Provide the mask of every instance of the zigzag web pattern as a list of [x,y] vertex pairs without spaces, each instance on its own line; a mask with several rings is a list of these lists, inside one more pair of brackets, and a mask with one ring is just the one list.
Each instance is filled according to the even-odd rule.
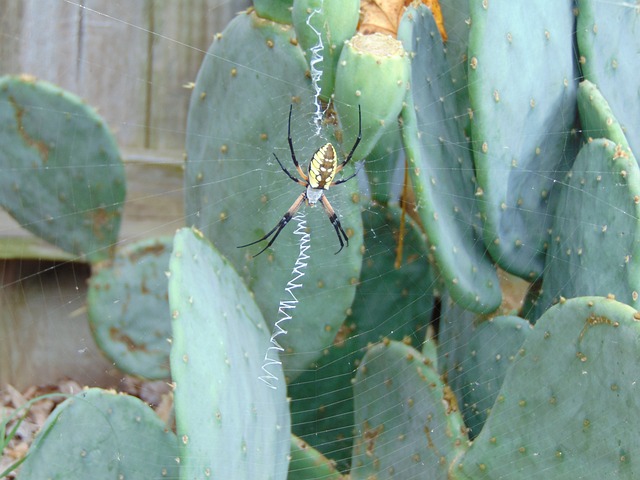
[[269,369],[274,365],[282,365],[278,355],[285,350],[277,340],[278,336],[287,334],[287,330],[283,326],[284,323],[292,319],[291,313],[296,307],[299,301],[294,293],[295,289],[302,288],[301,278],[305,275],[305,270],[309,256],[306,252],[310,247],[310,235],[306,230],[306,221],[303,213],[299,213],[292,219],[297,222],[297,227],[293,234],[300,236],[299,246],[299,254],[292,272],[292,278],[287,284],[285,291],[288,295],[288,299],[280,301],[278,312],[279,320],[275,323],[273,332],[270,339],[271,345],[266,351],[262,369],[266,373],[258,378],[264,382],[272,389],[277,389],[273,382],[279,380]]

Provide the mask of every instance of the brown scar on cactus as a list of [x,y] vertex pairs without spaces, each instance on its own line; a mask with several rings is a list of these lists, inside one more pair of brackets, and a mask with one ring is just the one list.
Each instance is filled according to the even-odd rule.
[[[120,217],[120,213],[117,211],[109,211],[101,206],[90,211],[88,217],[93,220],[92,223],[92,230],[95,237],[102,240],[104,237],[105,227],[108,227],[111,221],[116,218]],[[114,244],[110,249],[110,251],[116,250]]]
[[23,124],[24,108],[20,107],[13,96],[8,96],[8,99],[15,112],[16,123],[18,132],[26,144],[36,149],[45,164],[48,160],[49,154],[49,148],[45,142],[41,140],[37,140],[31,137],[27,132]]
[[366,443],[366,454],[371,457],[374,453],[376,440],[379,435],[384,431],[384,425],[379,425],[374,430],[369,426],[368,422],[365,421],[363,437]]
[[589,327],[593,327],[593,326],[606,324],[607,325],[611,325],[615,327],[619,326],[619,322],[614,322],[607,317],[593,314],[592,314],[585,320],[585,324],[579,336],[578,344],[579,342],[580,344],[584,336]]

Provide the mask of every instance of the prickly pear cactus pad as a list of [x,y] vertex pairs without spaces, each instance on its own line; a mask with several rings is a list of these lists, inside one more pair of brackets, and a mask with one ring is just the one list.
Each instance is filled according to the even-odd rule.
[[341,480],[344,478],[336,469],[333,463],[316,450],[294,435],[292,435],[291,442],[291,458],[287,480]]
[[334,103],[342,121],[342,125],[347,138],[356,137],[358,130],[358,104],[362,111],[362,140],[356,159],[368,154],[378,142],[386,128],[393,128],[397,122],[409,84],[410,74],[410,61],[401,42],[388,35],[378,33],[367,35],[358,33],[345,43],[340,56],[336,73]]
[[176,423],[180,447],[181,478],[210,478],[284,480],[287,474],[290,443],[290,419],[283,373],[280,366],[272,364],[271,371],[279,379],[272,381],[273,389],[261,381],[263,360],[270,345],[270,333],[256,304],[232,267],[199,232],[185,228],[177,232],[170,264],[169,299],[172,313],[173,343],[171,354],[171,370],[175,388],[174,392]]
[[499,316],[487,319],[463,310],[452,302],[448,297],[444,297],[438,337],[439,370],[455,393],[471,438],[479,434],[485,421],[491,410],[508,369],[518,359],[518,353],[532,326],[526,320],[513,316]]
[[614,295],[620,301],[635,307],[640,306],[638,299],[640,284],[640,171],[634,158],[609,139],[597,139],[586,144],[581,150],[559,193],[558,205],[555,213],[542,288],[542,293],[538,301],[538,311],[542,312],[562,296],[568,298],[585,295]]
[[427,260],[427,248],[422,235],[413,221],[407,219],[401,265],[396,269],[396,252],[401,212],[398,206],[372,206],[363,213],[366,248],[360,280],[350,312],[332,346],[324,351],[321,358],[289,385],[288,394],[291,398],[292,425],[295,433],[336,462],[339,470],[348,471],[353,441],[353,398],[352,383],[356,365],[360,362],[368,344],[377,342],[386,337],[395,340],[404,340],[416,347],[424,340],[433,305],[433,276]]
[[403,343],[387,340],[370,348],[359,366],[354,387],[357,437],[353,452],[351,479],[394,479],[399,480],[420,478],[439,479],[448,479],[449,464],[466,450],[467,442],[465,428],[450,390],[442,384],[438,374],[419,352]]
[[392,199],[397,198],[398,185],[395,177],[398,161],[402,153],[402,143],[401,132],[397,124],[393,124],[386,127],[380,139],[373,149],[368,155],[364,167],[367,173],[371,199],[375,202],[384,204],[388,204]]
[[530,2],[525,9],[520,3],[507,0],[472,0],[470,4],[471,24],[468,57],[469,92],[473,114],[472,122],[473,150],[478,182],[478,198],[485,221],[484,240],[495,261],[504,269],[530,281],[535,280],[543,271],[547,233],[552,216],[548,214],[555,181],[560,180],[573,159],[565,150],[575,118],[577,74],[573,39],[574,21],[573,0],[562,0],[551,2]]
[[293,3],[293,0],[254,0],[252,2],[258,16],[265,19],[285,24],[291,24],[291,11]]
[[115,255],[113,262],[93,274],[90,280],[87,301],[89,322],[97,344],[118,368],[128,373],[150,379],[166,379],[170,377],[169,358],[171,330],[166,273],[169,267],[169,260],[173,244],[173,237],[163,237],[144,240],[126,247]]
[[[187,223],[196,225],[234,265],[255,296],[256,301],[271,327],[278,319],[278,301],[286,298],[284,291],[299,253],[299,236],[294,234],[296,223],[293,219],[282,232],[271,248],[254,258],[266,242],[240,249],[236,247],[258,239],[275,226],[305,188],[287,177],[273,157],[274,152],[288,171],[299,175],[292,162],[287,141],[288,108],[293,104],[291,130],[293,146],[301,166],[305,170],[314,152],[329,141],[333,143],[340,159],[344,159],[355,141],[355,136],[344,136],[344,144],[336,143],[330,127],[323,128],[321,136],[315,138],[312,117],[314,110],[311,83],[305,75],[308,67],[301,48],[296,44],[293,28],[258,18],[254,13],[243,13],[236,17],[213,43],[199,73],[189,109],[185,182]],[[299,304],[292,320],[286,325],[289,335],[278,337],[288,354],[282,358],[288,374],[293,377],[321,354],[322,349],[331,344],[353,300],[361,263],[362,226],[356,179],[327,190],[327,195],[350,239],[349,245],[336,255],[339,245],[334,229],[322,207],[312,208],[302,206],[311,238],[308,262],[302,288],[295,290]],[[353,173],[352,161],[336,178]]]
[[470,118],[469,113],[471,109],[469,101],[467,68],[468,64],[467,57],[470,25],[469,18],[469,3],[456,0],[439,0],[447,36],[445,55],[449,63],[451,79],[455,87],[455,96],[457,101],[458,121],[465,130],[466,134],[469,135],[469,124]]
[[115,140],[102,119],[78,97],[51,84],[25,76],[5,76],[0,79],[0,180],[0,203],[23,227],[51,243],[88,261],[95,262],[109,257],[117,240],[125,192],[124,169]]
[[631,149],[627,140],[624,129],[619,122],[606,99],[596,85],[585,79],[579,84],[577,101],[582,129],[582,135],[585,141],[595,138],[606,138],[612,140],[621,150],[624,155],[632,155]]
[[579,0],[576,32],[581,68],[585,78],[597,86],[609,103],[623,130],[636,157],[640,156],[640,78],[638,72],[640,45],[640,11],[637,2],[619,2],[605,3],[595,0]]
[[456,100],[452,93],[456,90],[450,79],[440,73],[448,71],[448,64],[444,55],[442,41],[430,11],[426,7],[412,8],[406,10],[398,34],[412,57],[412,76],[411,87],[403,113],[403,139],[409,162],[409,172],[418,205],[418,213],[426,231],[435,259],[446,285],[455,301],[467,309],[481,313],[490,313],[500,305],[501,294],[495,268],[482,242],[480,226],[477,217],[478,210],[473,166],[468,146],[457,123],[450,120],[456,116]]
[[57,407],[48,418],[31,447],[26,460],[21,467],[19,478],[23,480],[63,479],[68,480],[87,480],[142,479],[157,480],[178,478],[178,443],[175,435],[148,406],[137,398],[94,388],[82,392],[68,399]]
[[482,431],[466,454],[452,468],[456,478],[478,480],[506,478],[511,479],[637,479],[640,472],[640,456],[633,454],[637,451],[640,420],[636,413],[640,407],[640,389],[637,367],[640,361],[640,314],[632,308],[613,300],[599,297],[581,297],[562,302],[548,311],[540,318],[522,346],[522,353],[508,372],[496,402]]

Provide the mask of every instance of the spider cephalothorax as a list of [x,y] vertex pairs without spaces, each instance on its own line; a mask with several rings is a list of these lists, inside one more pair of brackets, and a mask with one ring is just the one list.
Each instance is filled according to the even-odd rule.
[[331,143],[326,143],[315,152],[309,163],[308,174],[304,173],[296,158],[291,137],[291,125],[292,105],[289,112],[288,131],[288,142],[293,163],[302,178],[300,179],[291,174],[283,165],[274,153],[275,158],[283,171],[292,180],[305,188],[274,228],[261,238],[253,242],[237,247],[243,248],[260,242],[267,239],[273,234],[273,236],[265,247],[253,257],[259,255],[272,245],[282,230],[295,214],[304,201],[313,207],[319,201],[327,213],[339,239],[340,245],[339,253],[348,242],[348,238],[342,227],[336,214],[325,195],[330,186],[342,184],[354,177],[356,173],[334,182],[335,177],[351,159],[361,139],[361,114],[359,106],[359,129],[357,138],[350,152],[344,161],[338,164],[335,148]]

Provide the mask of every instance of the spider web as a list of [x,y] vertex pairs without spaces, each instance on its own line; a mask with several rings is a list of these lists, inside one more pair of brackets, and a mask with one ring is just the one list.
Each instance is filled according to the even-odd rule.
[[[86,320],[86,283],[91,274],[89,267],[73,258],[56,258],[48,253],[40,258],[1,260],[3,282],[0,287],[2,355],[0,371],[8,383],[16,384],[17,390],[2,384],[5,406],[20,399],[32,396],[36,385],[55,384],[69,378],[78,385],[114,387],[147,396],[149,402],[159,406],[167,389],[163,381],[143,385],[118,371],[95,344]],[[48,37],[56,31],[41,27],[51,19],[40,17],[32,11],[36,7],[9,1],[7,11],[0,12],[1,42],[25,53],[10,56],[0,45],[0,64],[5,72],[18,73],[25,71],[57,84],[79,86],[87,94],[92,83],[108,90],[104,78],[120,78],[123,83],[146,85],[139,91],[159,91],[165,97],[174,98],[175,110],[182,110],[180,120],[185,120],[190,90],[175,87],[195,80],[197,68],[209,45],[211,26],[202,21],[206,33],[196,40],[176,30],[167,18],[150,25],[144,9],[137,5],[138,17],[122,5],[103,2],[48,0],[44,11],[55,13],[56,22],[77,21],[82,33],[95,28],[125,33],[120,47],[121,63],[87,56],[87,45],[75,48],[76,70],[86,76],[76,79],[63,65],[69,61],[68,44]],[[130,114],[131,108],[141,103],[113,100],[117,105],[98,105],[123,148],[129,175],[141,172],[145,163],[162,166],[146,180],[150,184],[128,194],[125,209],[140,209],[138,229],[126,231],[117,248],[141,238],[169,234],[192,221],[184,216],[182,202],[185,192],[181,177],[166,172],[180,170],[186,129],[184,121],[152,122],[149,116]],[[416,349],[438,333],[438,316],[444,307],[439,299],[428,306],[430,297],[445,294],[441,277],[431,265],[427,247],[423,251],[408,243],[398,272],[410,271],[423,261],[430,290],[413,296],[406,302],[388,302],[392,309],[383,323],[352,333],[338,333],[360,348],[342,356],[337,348],[301,376],[303,385],[342,362],[344,366],[326,379],[328,385],[350,384],[369,340],[409,337]],[[387,212],[372,203],[367,177],[362,171],[357,178],[365,223],[365,235],[372,265],[365,282],[359,285],[362,315],[375,315],[375,305],[382,304],[380,284],[397,281],[398,271],[377,266],[398,256],[398,224],[385,221]],[[337,458],[339,467],[344,469],[357,426],[351,423],[333,433],[332,421],[343,422],[346,412],[324,419],[321,408],[349,403],[350,390],[326,391],[318,383],[314,413],[296,406],[297,398],[292,399],[293,429],[326,455]],[[188,77],[169,80],[140,76],[124,59],[130,49],[137,54],[148,54],[161,64],[163,59],[154,57],[154,49],[161,50],[171,58],[195,57]],[[254,187],[273,200],[257,206],[247,205],[243,209],[256,209],[269,229],[281,218],[283,211],[275,205],[295,199],[299,192],[290,181]],[[404,187],[404,154],[401,145],[388,154],[394,161],[382,173],[388,179],[391,202],[399,213],[398,203]],[[290,252],[292,266],[301,250],[294,220],[272,246],[280,252]],[[208,3],[212,17],[218,16],[216,31],[220,31],[242,5],[213,0]],[[519,308],[526,285],[504,274],[508,306]],[[245,171],[247,178],[268,171],[280,171],[270,148],[257,152],[264,162]],[[274,98],[270,121],[285,125],[289,109],[289,99]],[[312,244],[338,246],[333,228],[312,228]],[[0,216],[0,239],[26,235],[7,215]],[[294,148],[311,152],[326,141],[320,138],[294,139]],[[31,59],[34,45],[42,45],[56,61],[41,65]],[[301,211],[314,226],[327,221],[323,210],[302,207]],[[341,257],[328,255],[318,260],[322,268],[332,269]],[[19,27],[3,28],[13,21],[14,15],[30,20]],[[307,112],[302,120],[317,125],[318,110]],[[332,196],[331,201],[338,215],[348,205]],[[170,212],[153,211],[154,202],[165,205],[174,202]],[[240,245],[252,232],[234,232]],[[343,444],[330,443],[328,439],[342,434]],[[137,40],[150,46],[142,51],[133,43]],[[277,315],[279,298],[274,298],[273,316]],[[298,155],[304,169],[309,155]],[[244,215],[240,207],[227,215]],[[307,308],[303,301],[295,306],[297,311]],[[289,169],[288,154],[280,157]],[[407,213],[408,228],[416,228]],[[149,114],[153,104],[140,108]],[[136,146],[133,137],[142,138],[142,144]],[[95,99],[85,94],[86,101],[91,105]],[[21,433],[27,438],[36,428]],[[296,322],[295,311],[287,321]],[[532,381],[544,382],[533,374]],[[356,241],[347,248],[358,248]],[[5,455],[3,462],[12,461]]]

